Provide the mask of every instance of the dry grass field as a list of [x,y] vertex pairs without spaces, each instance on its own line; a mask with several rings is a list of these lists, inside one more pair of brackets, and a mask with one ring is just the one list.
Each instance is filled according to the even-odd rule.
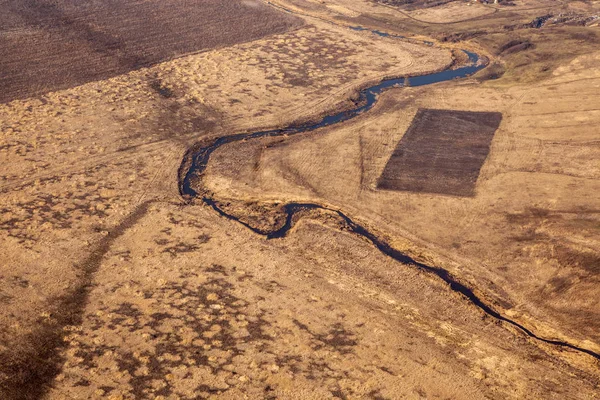
[[417,8],[407,13],[410,18],[423,22],[437,24],[456,23],[473,19],[495,13],[498,9],[480,3],[474,2],[467,4],[463,1],[454,1],[445,3],[437,6],[422,8]]
[[[3,90],[0,117],[0,399],[398,399],[595,399],[600,389],[600,361],[584,353],[538,340],[482,311],[434,275],[384,255],[372,242],[352,232],[333,210],[340,210],[399,250],[428,265],[445,269],[493,308],[539,335],[600,353],[599,296],[600,235],[599,168],[600,77],[597,27],[561,21],[536,30],[526,25],[544,13],[572,12],[589,17],[599,9],[594,2],[515,1],[512,7],[457,9],[462,1],[425,8],[359,0],[277,0],[275,7],[254,0],[218,1],[9,1],[0,2],[0,84]],[[196,201],[182,199],[178,185],[179,169],[187,150],[222,136],[299,124],[355,105],[358,90],[386,77],[422,74],[453,66],[459,47],[485,54],[491,65],[474,77],[423,87],[394,88],[382,94],[375,107],[352,120],[304,134],[235,142],[215,150],[204,175],[195,181],[228,212],[256,226],[269,228],[283,222],[282,205],[290,201],[318,203],[331,208],[299,212],[287,236],[268,240]],[[432,46],[347,29],[357,25],[434,41]],[[380,190],[382,178],[410,177],[402,190]],[[419,179],[406,167],[416,159],[426,171]],[[456,167],[454,186],[447,181],[450,166]],[[475,143],[464,136],[480,133]],[[415,157],[399,157],[407,148]]]
[[593,376],[548,355],[544,349],[482,315],[469,304],[456,298],[446,285],[380,254],[371,244],[351,234],[342,232],[334,225],[306,219],[284,240],[265,240],[236,223],[225,220],[208,208],[161,204],[152,206],[137,225],[115,240],[97,272],[81,325],[68,331],[64,367],[54,383],[49,399],[80,398],[247,398],[320,399],[350,398],[557,399],[593,398],[597,389]]

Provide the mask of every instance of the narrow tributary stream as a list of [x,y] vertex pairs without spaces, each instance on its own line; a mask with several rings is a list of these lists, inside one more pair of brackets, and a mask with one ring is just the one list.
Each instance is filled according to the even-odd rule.
[[[182,164],[182,168],[188,169],[180,173],[179,189],[182,196],[189,198],[199,198],[222,216],[240,223],[255,232],[269,239],[282,238],[287,234],[294,224],[294,215],[301,211],[319,209],[337,214],[350,231],[367,239],[381,252],[397,261],[435,275],[449,284],[450,288],[461,295],[486,314],[496,319],[516,327],[529,337],[545,343],[581,352],[600,360],[600,354],[590,350],[563,341],[548,339],[539,336],[521,324],[503,315],[487,304],[468,287],[462,283],[443,268],[428,265],[418,261],[396,249],[340,211],[316,204],[290,202],[282,207],[287,216],[284,225],[267,231],[256,228],[242,221],[237,217],[226,212],[207,191],[201,190],[201,195],[197,190],[202,183],[202,176],[214,151],[224,145],[235,142],[268,137],[289,136],[304,133],[349,120],[371,109],[376,103],[380,94],[387,89],[404,86],[408,81],[411,87],[423,86],[470,76],[486,66],[477,54],[465,50],[470,61],[464,66],[414,77],[386,79],[375,85],[362,90],[354,108],[326,116],[317,122],[289,126],[288,128],[234,134],[217,138],[210,144],[195,150],[192,154],[187,154]],[[401,37],[377,31],[371,31],[377,36]],[[365,28],[353,27],[354,30],[368,30]]]

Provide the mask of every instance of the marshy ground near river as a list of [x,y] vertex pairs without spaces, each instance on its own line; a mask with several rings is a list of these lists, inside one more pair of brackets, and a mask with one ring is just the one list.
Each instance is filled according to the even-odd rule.
[[[3,96],[0,111],[0,397],[9,399],[262,398],[422,399],[594,399],[600,392],[600,269],[600,126],[599,6],[593,2],[535,0],[495,4],[327,0],[234,1],[226,7],[208,0],[169,2],[9,2],[3,5],[0,45]],[[395,77],[401,78],[360,113],[343,113],[366,105],[360,91]],[[449,69],[462,78],[421,86],[417,77]],[[206,146],[219,143],[189,176],[186,189],[182,179]],[[472,77],[455,72],[471,64],[463,49],[482,58]],[[308,130],[301,129],[332,114],[353,117]],[[470,141],[462,123],[479,139]]]

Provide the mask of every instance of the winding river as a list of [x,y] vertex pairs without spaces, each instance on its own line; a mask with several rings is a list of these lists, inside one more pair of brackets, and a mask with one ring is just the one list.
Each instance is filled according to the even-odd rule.
[[[377,102],[380,94],[390,88],[406,85],[408,79],[410,86],[417,87],[467,77],[483,69],[486,65],[477,54],[464,50],[469,59],[465,66],[415,77],[386,79],[375,85],[366,88],[360,91],[359,100],[355,102],[354,108],[323,117],[320,121],[294,125],[285,128],[234,134],[217,138],[211,143],[186,154],[180,170],[179,188],[181,196],[199,199],[225,218],[236,221],[256,233],[264,236],[268,239],[283,238],[295,224],[294,216],[302,211],[319,209],[336,214],[350,231],[367,239],[382,253],[397,261],[435,275],[447,283],[451,290],[460,294],[487,315],[517,328],[530,338],[552,345],[581,352],[600,360],[600,354],[567,342],[540,337],[523,325],[503,315],[485,302],[468,287],[443,268],[424,264],[394,248],[388,243],[353,220],[341,211],[312,203],[301,203],[291,202],[284,205],[283,210],[286,215],[285,224],[270,230],[262,230],[242,221],[237,217],[226,212],[207,191],[198,192],[194,187],[202,185],[202,176],[214,151],[224,145],[235,142],[267,137],[288,136],[304,133],[352,119],[371,109]],[[374,35],[402,38],[378,31],[371,31]],[[368,30],[361,27],[350,27],[355,30]],[[429,41],[424,44],[431,45]]]

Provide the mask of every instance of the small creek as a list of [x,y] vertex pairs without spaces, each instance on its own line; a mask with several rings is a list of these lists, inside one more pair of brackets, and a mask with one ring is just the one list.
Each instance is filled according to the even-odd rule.
[[[180,179],[179,186],[181,195],[191,198],[198,198],[198,193],[193,186],[201,184],[201,179],[193,179],[201,176],[207,167],[211,154],[223,145],[235,142],[267,137],[288,136],[304,133],[352,119],[371,109],[376,103],[381,93],[391,88],[405,86],[407,79],[412,87],[423,86],[467,77],[483,69],[486,65],[477,54],[464,50],[469,59],[467,65],[438,72],[407,78],[399,78],[386,79],[375,85],[362,89],[354,108],[324,116],[320,121],[290,126],[286,128],[234,134],[217,138],[210,144],[196,150],[191,156],[191,163]],[[529,337],[545,343],[581,352],[600,360],[600,354],[563,341],[548,339],[539,336],[521,324],[504,316],[482,300],[474,291],[462,283],[443,268],[428,265],[420,262],[394,248],[387,243],[340,211],[316,204],[291,202],[282,207],[287,216],[283,226],[266,231],[255,228],[223,210],[217,201],[205,193],[201,198],[203,202],[225,218],[239,222],[256,233],[264,236],[269,239],[283,238],[294,225],[294,217],[298,212],[317,209],[335,213],[343,221],[350,231],[367,239],[381,252],[397,261],[435,275],[450,285],[450,289],[460,294],[487,315],[516,327]],[[393,35],[378,31],[370,31],[375,34],[381,36],[402,38],[401,36]],[[353,30],[369,30],[361,27],[352,27]],[[182,166],[189,164],[187,157],[183,162]],[[431,46],[432,42],[422,42]]]

